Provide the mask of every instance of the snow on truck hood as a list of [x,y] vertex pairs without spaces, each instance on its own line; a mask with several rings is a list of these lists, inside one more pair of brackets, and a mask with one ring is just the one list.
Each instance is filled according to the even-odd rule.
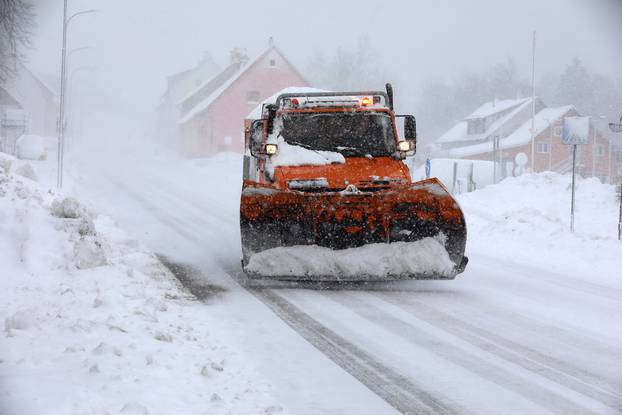
[[365,278],[370,279],[385,279],[404,276],[436,274],[451,277],[454,265],[445,249],[438,239],[429,237],[413,242],[378,243],[340,250],[335,250],[314,245],[306,246],[277,247],[254,254],[250,258],[246,270],[250,272],[268,276],[318,278],[337,275],[344,280]]
[[274,168],[280,166],[297,166],[310,165],[315,166],[335,164],[343,164],[346,162],[344,156],[338,152],[322,151],[316,151],[307,149],[303,147],[289,144],[281,137],[275,140],[269,140],[268,142],[278,144],[278,154],[271,157],[266,164],[266,169],[272,179],[274,176]]

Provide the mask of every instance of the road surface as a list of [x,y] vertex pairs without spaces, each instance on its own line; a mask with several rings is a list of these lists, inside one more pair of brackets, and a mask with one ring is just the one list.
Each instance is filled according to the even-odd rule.
[[[219,300],[210,300],[211,311],[232,320],[232,328],[247,353],[256,353],[258,366],[273,383],[292,413],[392,413],[433,414],[622,414],[622,291],[616,288],[522,264],[500,261],[481,252],[468,252],[470,259],[466,272],[453,281],[418,281],[356,286],[345,289],[321,289],[284,284],[242,286],[244,281],[238,265],[237,214],[230,201],[204,195],[194,182],[185,184],[162,175],[145,173],[140,180],[129,182],[110,178],[108,190],[100,186],[101,192],[114,191],[117,213],[124,225],[167,256],[171,263],[187,265],[195,274],[184,279],[184,284],[195,290],[207,281],[228,290]],[[236,194],[238,187],[224,193]]]

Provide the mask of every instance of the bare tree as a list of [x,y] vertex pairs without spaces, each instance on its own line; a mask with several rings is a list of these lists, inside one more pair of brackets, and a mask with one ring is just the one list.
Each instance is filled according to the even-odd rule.
[[30,29],[32,25],[34,17],[33,5],[24,0],[0,0],[0,82],[5,82],[10,76],[15,75],[16,65],[23,57],[21,49],[29,45],[30,35]]

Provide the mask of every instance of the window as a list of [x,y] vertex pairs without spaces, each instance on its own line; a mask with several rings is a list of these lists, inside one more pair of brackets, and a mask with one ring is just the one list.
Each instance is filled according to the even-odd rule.
[[601,144],[595,144],[594,147],[594,152],[595,156],[599,157],[603,157],[605,154],[605,149],[603,145]]
[[254,90],[247,92],[247,100],[249,104],[255,104],[259,103],[260,99],[260,95],[259,91],[255,90]]
[[274,59],[270,59],[269,64],[269,66],[273,68],[276,67],[276,60]]
[[538,142],[540,143],[536,143],[536,149],[537,153],[545,154],[550,152],[550,147],[549,143],[543,142]]
[[556,137],[560,137],[562,136],[562,132],[563,130],[562,126],[555,126],[554,129],[554,136]]
[[393,132],[393,123],[391,117],[385,113],[375,112],[368,113],[360,112],[352,113],[325,113],[303,114],[291,114],[282,117],[283,125],[281,132],[284,139],[288,144],[300,146],[315,151],[325,151],[338,152],[347,157],[359,157],[369,155],[376,157],[392,155],[395,151],[395,140]]
[[468,120],[468,129],[467,134],[470,135],[476,134],[480,134],[485,132],[485,120],[483,119],[470,119],[472,120]]

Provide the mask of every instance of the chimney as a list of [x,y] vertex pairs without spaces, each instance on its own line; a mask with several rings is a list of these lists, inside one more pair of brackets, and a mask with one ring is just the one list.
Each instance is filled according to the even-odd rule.
[[232,64],[239,64],[240,67],[248,63],[249,59],[246,52],[246,49],[242,48],[235,48],[230,51],[230,60]]

